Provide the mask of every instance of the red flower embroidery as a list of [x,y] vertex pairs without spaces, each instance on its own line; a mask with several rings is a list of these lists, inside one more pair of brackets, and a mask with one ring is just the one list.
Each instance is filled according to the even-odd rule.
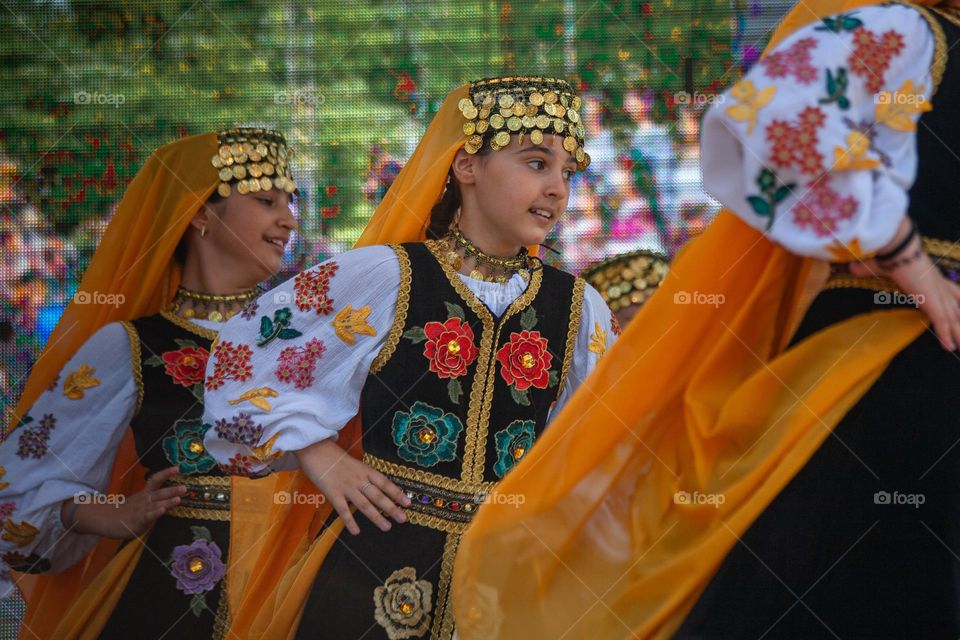
[[429,369],[441,378],[456,378],[465,374],[467,368],[477,357],[478,351],[474,343],[474,334],[470,326],[457,317],[451,317],[445,323],[435,322],[429,322],[424,325],[424,332],[428,338],[424,350],[424,354],[430,362]]
[[519,333],[512,333],[508,342],[497,352],[497,359],[501,364],[501,375],[508,385],[514,385],[518,391],[523,391],[532,386],[541,389],[547,389],[549,382],[549,372],[552,360],[552,355],[548,350],[547,340],[541,336],[540,331],[532,331],[524,330]]
[[801,195],[799,201],[792,209],[794,224],[801,229],[810,229],[819,237],[829,236],[838,230],[840,222],[850,219],[856,214],[859,204],[857,199],[852,196],[842,196],[831,187],[826,177],[807,186],[806,192]]
[[166,352],[162,354],[166,374],[172,377],[175,383],[187,387],[203,382],[205,369],[209,356],[209,352],[201,347],[184,347],[177,351]]
[[300,273],[296,276],[294,281],[295,303],[301,311],[315,310],[318,315],[329,315],[333,309],[333,301],[329,296],[330,281],[338,269],[338,265],[334,262],[327,262],[309,270]]
[[798,41],[788,49],[768,55],[760,61],[769,77],[774,78],[782,78],[793,75],[799,84],[809,84],[815,81],[817,77],[817,71],[810,63],[811,51],[817,47],[817,40],[811,37],[802,39]]
[[825,123],[826,116],[819,107],[806,107],[798,116],[795,124],[782,120],[774,120],[766,127],[766,140],[772,145],[771,157],[774,164],[784,169],[796,165],[801,173],[814,176],[823,171],[823,155],[817,151],[818,137],[818,129]]
[[281,382],[291,383],[299,390],[308,388],[314,381],[313,372],[317,362],[326,349],[322,341],[315,339],[311,339],[302,347],[288,347],[283,349],[279,355],[276,376]]
[[853,38],[855,47],[848,60],[851,73],[863,77],[870,93],[876,93],[882,90],[884,82],[884,74],[889,67],[892,59],[904,49],[904,39],[902,35],[892,29],[879,36],[863,26],[854,31]]
[[611,328],[615,336],[620,336],[622,332],[622,329],[616,317],[615,313],[611,309],[610,314],[610,318]]
[[235,347],[230,341],[217,342],[213,355],[215,362],[213,373],[208,377],[205,385],[207,390],[216,390],[223,386],[224,382],[229,379],[244,381],[250,378],[252,374],[252,366],[250,362],[252,354],[250,347],[244,344],[239,344]]
[[253,470],[253,463],[259,463],[259,461],[252,457],[237,453],[224,464],[219,465],[220,470],[227,475],[233,475],[247,477],[256,477],[259,473]]

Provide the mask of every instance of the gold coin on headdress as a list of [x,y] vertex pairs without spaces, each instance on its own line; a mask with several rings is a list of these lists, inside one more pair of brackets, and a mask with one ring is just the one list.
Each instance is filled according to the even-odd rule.
[[254,163],[249,166],[248,170],[251,177],[256,178],[261,177],[263,172],[259,164]]
[[570,121],[574,123],[578,123],[580,119],[579,114],[576,110],[571,109],[567,113],[567,117]]
[[510,141],[510,135],[505,131],[500,131],[494,136],[494,140],[499,146],[504,147],[508,145]]
[[544,96],[544,102],[548,104],[552,104],[558,102],[558,95],[552,91],[548,91]]
[[278,156],[281,160],[285,160],[288,154],[288,152],[287,148],[283,146],[279,146],[278,149],[277,154]]
[[260,143],[256,145],[256,151],[259,155],[263,156],[267,155],[268,151],[267,146],[262,143]]
[[541,144],[544,138],[543,133],[540,129],[534,129],[530,134],[530,138],[533,143],[537,145]]
[[266,162],[260,164],[260,166],[263,174],[269,176],[274,174],[275,168],[273,164]]
[[225,182],[221,182],[218,186],[217,190],[220,196],[225,198],[229,196],[231,192],[231,188],[229,184]]
[[241,195],[245,195],[249,193],[249,188],[246,181],[242,181],[237,184],[237,190]]
[[258,192],[261,190],[261,186],[259,180],[255,179],[249,179],[248,182],[249,188],[252,193]]
[[479,120],[476,124],[476,132],[481,134],[485,132],[489,127],[489,122],[486,120]]
[[560,104],[556,104],[555,107],[556,113],[555,115],[562,118],[567,113],[567,109],[562,105]]
[[541,115],[537,116],[536,121],[536,126],[540,129],[545,129],[549,127],[550,123],[550,118],[542,113]]
[[523,126],[519,117],[513,116],[507,120],[507,128],[512,131],[517,131]]
[[589,166],[591,162],[591,158],[589,154],[590,153],[584,152],[584,160],[579,168],[582,170],[584,170]]
[[548,103],[544,105],[544,110],[547,115],[553,116],[557,115],[556,104],[552,103]]
[[513,106],[512,111],[513,115],[518,116],[523,116],[526,112],[526,108],[524,104],[520,102],[516,102]]
[[296,186],[293,181],[289,179],[285,181],[284,189],[283,190],[288,193],[292,193],[296,190]]
[[537,106],[532,104],[528,104],[525,111],[526,115],[532,117],[536,116],[539,110]]
[[228,156],[222,160],[224,166],[231,166],[234,164],[234,160],[232,156]]
[[505,120],[502,116],[498,114],[494,114],[490,119],[490,125],[495,129],[500,129],[505,125]]
[[507,118],[511,117],[513,114],[513,109],[511,108],[501,108],[500,110],[499,108],[499,113],[502,117]]
[[478,114],[478,118],[483,119],[487,119],[491,113],[491,109],[488,107],[484,107],[479,110]]
[[214,154],[211,160],[212,167],[219,169],[223,167],[223,162],[221,157],[217,154]]
[[490,148],[494,151],[498,151],[502,149],[503,148],[501,145],[497,144],[495,140],[491,139],[490,142]]
[[502,94],[499,98],[498,103],[501,108],[511,108],[515,101],[513,96],[509,94]]
[[576,150],[578,145],[576,139],[572,136],[567,136],[564,138],[563,145],[564,149],[572,154]]
[[569,105],[569,101],[567,95],[563,94],[561,94],[560,99],[560,104],[564,107],[570,106]]
[[535,127],[535,120],[532,116],[525,115],[521,118],[521,122],[524,128],[531,129]]
[[482,106],[489,108],[494,105],[494,99],[491,93],[484,96],[482,103]]
[[553,120],[553,126],[557,133],[561,133],[564,131],[565,125],[564,121],[558,118]]
[[260,154],[254,149],[249,155],[249,157],[250,161],[255,162],[260,162],[262,159],[262,155]]
[[242,146],[238,143],[234,143],[230,148],[230,152],[235,157],[239,155],[243,152]]
[[583,163],[585,159],[585,153],[582,147],[578,147],[575,152],[575,158],[579,165]]
[[235,159],[236,163],[241,164],[242,164],[246,163],[249,159],[248,155],[246,153],[242,153],[235,157]]
[[473,104],[471,100],[467,98],[462,98],[458,103],[458,109],[462,112],[466,110],[468,106],[470,106]]
[[463,114],[467,119],[472,120],[476,118],[478,114],[478,109],[473,105],[471,104],[464,110]]
[[473,135],[477,128],[474,122],[469,121],[464,123],[463,130],[464,134],[468,136]]
[[262,191],[269,191],[273,188],[273,184],[270,178],[262,176],[259,181]]
[[245,178],[247,174],[245,167],[241,165],[234,165],[232,169],[232,174],[234,178],[240,180]]
[[479,149],[482,145],[483,141],[482,137],[479,135],[472,135],[467,141],[474,146]]
[[579,110],[582,105],[582,101],[580,97],[578,96],[574,96],[571,101],[570,105],[572,109]]
[[229,168],[224,167],[219,172],[219,177],[221,181],[230,181],[233,177],[233,171]]
[[584,137],[584,128],[582,122],[577,124],[577,130],[576,134],[579,138],[583,139]]
[[254,151],[255,150],[253,145],[249,142],[246,142],[242,145],[244,153],[248,155]]
[[219,147],[218,153],[221,158],[228,158],[231,154],[229,145],[223,145]]
[[544,104],[544,97],[541,93],[537,92],[533,92],[529,97],[529,101],[531,105],[538,106]]

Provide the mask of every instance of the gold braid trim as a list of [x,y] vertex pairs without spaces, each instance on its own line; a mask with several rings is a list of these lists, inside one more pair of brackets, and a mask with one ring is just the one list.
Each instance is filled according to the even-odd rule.
[[231,616],[230,617],[229,603],[227,591],[227,578],[225,575],[221,584],[221,591],[213,628],[212,640],[224,640],[227,636],[227,632],[229,628]]
[[959,242],[927,237],[922,238],[924,250],[932,256],[939,258],[944,258],[957,261],[960,261],[960,246]]
[[217,338],[219,332],[209,329],[207,329],[175,314],[165,310],[160,312],[160,315],[172,323],[194,334],[212,341]]
[[365,453],[362,459],[365,463],[376,470],[388,475],[425,484],[454,492],[468,494],[488,493],[492,491],[496,482],[485,482],[475,483],[463,480],[459,480],[420,469],[405,466]]
[[231,476],[207,475],[189,475],[175,474],[168,482],[175,484],[202,485],[210,485],[222,487],[231,487]]
[[[231,511],[229,502],[223,502],[220,508],[210,508],[179,505],[172,508],[168,511],[169,515],[181,518],[200,520],[227,521],[231,520]],[[226,488],[228,497],[232,479],[228,476],[193,476],[176,474],[164,486],[170,486],[181,484],[202,489],[214,487]],[[205,502],[201,500],[191,502]]]
[[441,569],[437,588],[438,592],[434,623],[431,633],[431,638],[442,640],[452,638],[454,630],[453,606],[448,606],[448,599],[451,587],[455,556],[461,539],[461,535],[455,534],[449,534],[446,539],[441,562]]
[[409,309],[410,295],[412,280],[412,273],[410,259],[404,248],[397,244],[390,244],[389,247],[396,253],[400,268],[400,282],[397,298],[395,318],[385,343],[380,352],[376,357],[370,367],[370,373],[375,374],[381,371],[394,354],[402,336]]
[[[931,97],[936,93],[944,75],[948,54],[946,39],[942,26],[937,19],[933,16],[928,8],[907,2],[898,3],[912,8],[919,12],[928,23],[935,41],[935,49],[931,66],[931,73],[933,85],[931,93]],[[939,9],[932,9],[960,27],[960,22],[954,17]]]
[[438,516],[431,515],[407,509],[403,509],[409,522],[421,526],[446,533],[464,534],[469,524],[469,523],[458,522],[445,519]]
[[559,385],[557,393],[558,398],[563,391],[568,373],[571,364],[582,319],[586,281],[578,276],[575,280],[568,329],[567,339]]
[[122,321],[121,323],[127,333],[130,344],[132,374],[137,386],[137,399],[136,412],[139,413],[144,397],[144,385],[142,371],[142,352],[141,341],[135,327],[128,321]]
[[180,506],[179,505],[172,508],[167,511],[168,515],[180,518],[196,520],[225,521],[230,521],[231,517],[231,512],[229,508],[220,510],[214,509],[197,508]]

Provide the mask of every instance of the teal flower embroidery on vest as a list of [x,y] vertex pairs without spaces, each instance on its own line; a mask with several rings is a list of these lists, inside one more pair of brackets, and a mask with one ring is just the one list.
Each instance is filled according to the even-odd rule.
[[188,474],[204,473],[211,470],[215,465],[215,461],[206,450],[203,441],[204,435],[211,425],[202,423],[201,419],[178,421],[175,426],[174,434],[163,438],[162,445],[165,455],[171,464],[179,466],[181,473]]
[[412,406],[410,412],[398,412],[394,414],[392,428],[393,439],[398,448],[399,456],[405,460],[427,467],[433,466],[442,461],[451,461],[455,459],[459,436],[463,430],[463,424],[457,416],[451,413],[446,413],[442,409],[417,401]]
[[535,439],[535,422],[531,420],[515,420],[502,430],[494,434],[496,449],[498,453],[498,457],[494,467],[494,472],[497,477],[501,478],[520,461],[529,450]]

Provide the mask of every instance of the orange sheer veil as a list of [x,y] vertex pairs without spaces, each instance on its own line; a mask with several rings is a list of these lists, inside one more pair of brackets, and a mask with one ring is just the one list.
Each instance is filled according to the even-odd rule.
[[[462,539],[455,565],[453,596],[459,638],[466,640],[550,638],[671,638],[733,544],[803,465],[849,409],[861,398],[896,354],[925,330],[924,317],[916,310],[873,312],[834,325],[785,350],[807,306],[824,282],[825,264],[791,255],[724,210],[705,233],[682,250],[663,283],[523,461],[500,484]],[[829,15],[869,5],[871,1],[806,0],[798,4],[776,31],[771,46],[802,26]],[[712,296],[716,306],[676,304],[677,298],[695,294]],[[688,498],[696,492],[715,497],[706,504]]]
[[[218,175],[209,162],[219,147],[216,133],[207,133],[178,140],[155,150],[128,186],[78,288],[80,292],[122,295],[120,306],[69,303],[35,365],[18,404],[12,424],[16,424],[84,342],[106,324],[158,313],[171,299],[181,279],[180,267],[173,257],[177,245],[197,210],[218,187]],[[61,574],[38,576],[15,576],[29,604],[20,635],[25,638],[75,637],[109,614],[120,592],[142,546],[135,541],[119,550],[121,541],[103,539],[82,561]],[[142,489],[146,469],[139,464],[131,433],[128,429],[114,463],[108,492],[129,494]],[[249,504],[254,504],[259,490],[251,490]],[[90,588],[96,580],[103,588]]]

